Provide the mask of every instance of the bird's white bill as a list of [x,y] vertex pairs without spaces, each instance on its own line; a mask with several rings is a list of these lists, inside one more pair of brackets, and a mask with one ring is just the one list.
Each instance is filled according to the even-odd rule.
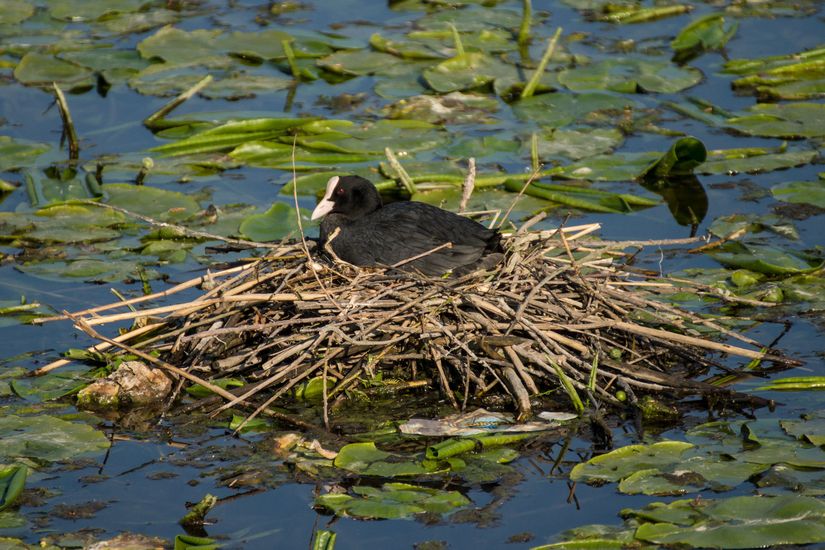
[[311,220],[316,220],[326,215],[334,208],[335,204],[332,198],[335,188],[338,184],[339,178],[338,176],[334,176],[328,180],[324,197],[315,208],[311,216]]
[[332,201],[325,198],[320,202],[313,211],[311,215],[311,220],[316,220],[324,216],[334,209],[335,203]]

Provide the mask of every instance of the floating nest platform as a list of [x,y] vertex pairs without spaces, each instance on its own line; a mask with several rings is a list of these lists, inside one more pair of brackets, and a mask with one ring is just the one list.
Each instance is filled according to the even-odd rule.
[[[437,391],[458,410],[491,393],[506,397],[522,418],[531,415],[534,396],[546,395],[575,411],[585,402],[625,408],[647,393],[673,399],[692,393],[719,400],[755,399],[695,379],[717,366],[715,354],[731,354],[750,359],[792,363],[748,338],[694,313],[672,306],[663,296],[682,289],[656,276],[623,264],[643,244],[678,244],[682,241],[640,242],[603,242],[591,236],[600,226],[593,224],[538,232],[519,231],[504,237],[505,260],[495,268],[459,277],[427,278],[393,269],[360,269],[343,263],[319,261],[304,241],[271,247],[266,256],[229,269],[208,273],[159,293],[54,318],[71,318],[78,327],[101,341],[93,349],[135,354],[173,374],[182,384],[199,383],[212,390],[220,401],[214,408],[241,407],[252,416],[263,413],[300,425],[304,422],[272,408],[281,400],[294,398],[292,391],[311,379],[320,382],[326,423],[329,411],[346,401],[348,393],[362,378],[384,372],[398,391]],[[112,339],[101,334],[95,326],[139,319],[129,330]],[[229,390],[213,381],[230,377],[244,379],[247,385]],[[200,292],[194,299],[172,303],[183,291]],[[713,289],[685,281],[697,293],[714,293]],[[144,309],[110,314],[116,308],[133,307],[140,302]],[[709,332],[737,346],[701,337]],[[60,360],[39,370],[44,373],[65,363]]]

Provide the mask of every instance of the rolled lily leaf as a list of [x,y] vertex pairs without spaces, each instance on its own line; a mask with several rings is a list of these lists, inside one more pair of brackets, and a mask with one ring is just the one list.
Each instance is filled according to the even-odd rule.
[[23,490],[28,473],[28,468],[24,465],[13,465],[4,467],[0,469],[0,512],[13,505]]
[[734,23],[726,28],[724,15],[718,13],[714,13],[693,21],[683,28],[671,44],[674,51],[673,62],[682,63],[699,56],[704,52],[722,49],[735,34],[738,28],[738,23]]
[[685,137],[676,141],[663,156],[646,167],[638,176],[638,180],[647,182],[666,179],[671,176],[680,176],[692,174],[694,169],[703,163],[707,157],[707,150],[701,141],[693,137]]
[[[538,197],[564,205],[586,211],[610,213],[625,213],[658,205],[660,201],[629,194],[618,194],[599,190],[567,185],[556,185],[533,182],[525,190],[525,194]],[[504,185],[509,191],[520,192],[524,182],[509,179]]]

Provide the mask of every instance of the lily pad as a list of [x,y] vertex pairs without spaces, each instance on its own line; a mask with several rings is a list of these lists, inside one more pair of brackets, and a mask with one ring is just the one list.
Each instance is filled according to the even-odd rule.
[[16,139],[10,136],[0,136],[0,172],[32,166],[37,158],[42,154],[50,149],[50,146],[46,144],[30,142]]
[[180,221],[196,213],[200,208],[198,202],[190,196],[179,192],[165,190],[144,185],[140,186],[136,185],[119,183],[111,183],[102,186],[108,204],[120,207],[147,216],[164,221]]
[[345,494],[329,494],[317,496],[314,504],[331,510],[337,515],[355,517],[365,519],[397,519],[423,513],[443,514],[456,508],[468,505],[470,501],[458,491],[448,491],[399,483],[388,483],[379,488],[362,485],[351,489],[356,496]]
[[714,259],[727,267],[742,268],[755,272],[770,275],[784,275],[814,272],[825,264],[825,260],[790,250],[784,250],[775,246],[758,244],[747,244],[739,242],[728,242],[716,249],[707,253]]
[[[294,208],[282,202],[274,203],[266,213],[249,215],[240,225],[239,230],[243,236],[254,241],[263,242],[279,240],[298,230],[298,226]],[[309,212],[301,208],[302,224],[309,225]]]
[[376,448],[373,442],[346,444],[339,452],[334,461],[334,467],[346,470],[360,474],[384,477],[397,477],[421,475],[431,473],[434,469],[426,467],[420,462],[402,459],[402,458],[380,450]]
[[538,153],[543,159],[561,156],[575,160],[599,154],[610,152],[622,144],[625,135],[617,129],[607,128],[583,128],[567,130],[562,129],[553,131],[548,134],[540,135],[538,141]]
[[621,480],[637,471],[652,468],[657,468],[681,462],[683,454],[695,446],[689,443],[677,441],[664,441],[648,445],[631,445],[619,448],[576,465],[570,473],[570,479],[574,481],[597,482],[613,482]]
[[491,83],[498,78],[507,78],[511,79],[518,77],[516,68],[497,59],[480,52],[467,52],[444,61],[424,71],[423,77],[429,87],[438,92],[443,93],[479,88]]
[[626,517],[635,517],[643,522],[636,531],[635,536],[639,540],[655,544],[671,545],[682,544],[695,547],[738,548],[769,547],[790,544],[807,544],[825,541],[825,503],[812,497],[796,496],[769,497],[743,496],[713,501],[680,500],[667,504],[655,503],[639,510],[623,510],[622,515]]
[[719,150],[710,152],[706,161],[696,171],[703,174],[725,174],[748,173],[758,173],[784,169],[811,163],[817,158],[817,151],[796,150],[780,152],[767,152],[763,154],[755,154],[743,149],[741,154],[735,149],[730,150]]
[[109,447],[110,443],[105,434],[85,424],[73,423],[48,415],[31,416],[23,417],[14,415],[0,416],[0,437],[3,441],[0,451],[0,457],[14,458],[19,457],[49,462],[72,459],[85,454],[101,453]]
[[666,93],[677,93],[698,84],[702,79],[702,73],[696,68],[681,68],[666,61],[618,57],[581,67],[563,70],[558,76],[559,81],[569,89],[577,91],[602,89],[625,93],[651,92]]
[[521,100],[513,104],[513,111],[518,118],[525,121],[530,121],[553,128],[563,127],[575,121],[582,121],[600,111],[612,111],[623,112],[626,108],[634,106],[634,101],[624,97],[600,92],[574,93],[547,93]]
[[148,0],[108,0],[104,2],[88,2],[84,0],[47,0],[49,14],[56,19],[75,21],[83,21],[94,20],[119,13],[137,11],[148,3]]
[[92,86],[92,73],[88,68],[66,61],[57,58],[51,55],[47,55],[35,52],[28,52],[20,61],[14,71],[15,78],[24,85],[32,85],[50,86],[53,82],[71,86],[73,88]]
[[794,139],[825,136],[825,104],[801,102],[792,103],[772,104],[761,103],[753,106],[739,116],[727,119],[727,126],[748,135]]
[[819,180],[817,181],[800,181],[786,182],[772,187],[771,192],[776,199],[791,203],[809,204],[825,210],[825,181]]
[[2,0],[0,3],[0,25],[15,25],[20,23],[30,17],[35,12],[35,7],[31,2],[24,0]]

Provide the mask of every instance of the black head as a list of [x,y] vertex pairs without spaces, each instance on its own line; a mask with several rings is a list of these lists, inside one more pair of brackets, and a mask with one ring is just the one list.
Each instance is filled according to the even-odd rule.
[[349,219],[354,220],[367,215],[382,207],[381,197],[373,184],[368,180],[359,176],[334,176],[328,182],[324,197],[318,204],[311,217],[314,221],[328,214],[338,214]]

